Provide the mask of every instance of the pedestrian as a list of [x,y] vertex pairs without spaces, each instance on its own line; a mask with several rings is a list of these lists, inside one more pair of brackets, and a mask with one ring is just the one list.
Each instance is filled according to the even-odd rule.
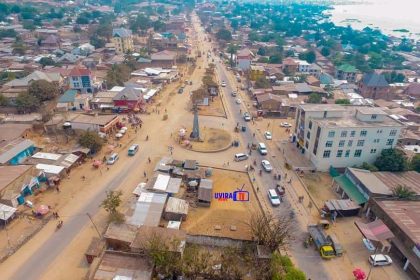
[[148,159],[148,163],[151,163],[151,160],[149,156]]
[[254,176],[252,180],[254,183],[256,180]]
[[255,138],[255,133],[253,133],[253,137]]
[[144,172],[144,177],[148,176],[147,175],[145,171]]
[[83,175],[82,178],[83,181],[87,180],[86,179],[85,175]]
[[229,160],[227,163],[227,166],[229,166]]
[[59,194],[60,191],[59,186],[56,186],[56,190]]
[[257,187],[257,192],[259,192],[259,187]]
[[109,167],[107,167],[107,171],[109,171]]

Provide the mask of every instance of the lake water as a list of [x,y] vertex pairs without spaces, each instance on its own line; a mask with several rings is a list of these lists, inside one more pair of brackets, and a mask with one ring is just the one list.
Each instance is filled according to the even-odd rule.
[[[404,36],[415,39],[420,40],[420,0],[363,0],[365,1],[355,0],[358,2],[363,2],[359,4],[335,5],[335,9],[331,11],[331,18],[334,23],[338,25],[346,26],[350,24],[353,28],[362,29],[368,26],[372,28],[378,27],[380,29],[386,34],[400,37]],[[410,31],[410,33],[395,32],[394,29],[406,29]],[[350,21],[346,20],[348,19],[353,19]]]

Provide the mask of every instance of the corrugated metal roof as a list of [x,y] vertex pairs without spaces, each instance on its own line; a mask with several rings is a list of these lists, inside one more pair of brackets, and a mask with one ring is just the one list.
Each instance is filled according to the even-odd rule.
[[159,225],[160,220],[167,197],[167,194],[154,193],[146,192],[142,192],[137,202],[134,206],[133,213],[127,220],[127,223],[132,225],[139,226],[144,225],[155,226]]
[[11,160],[14,157],[23,151],[27,149],[32,146],[34,146],[34,142],[30,141],[32,140],[25,139],[15,144],[10,148],[3,152],[0,156],[0,164],[4,164]]

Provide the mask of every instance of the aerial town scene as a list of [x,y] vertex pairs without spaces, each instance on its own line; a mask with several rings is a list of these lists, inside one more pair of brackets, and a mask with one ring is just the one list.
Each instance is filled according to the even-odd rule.
[[0,0],[0,280],[196,280],[241,280],[401,280],[420,279],[420,21],[418,0],[381,1],[376,0]]

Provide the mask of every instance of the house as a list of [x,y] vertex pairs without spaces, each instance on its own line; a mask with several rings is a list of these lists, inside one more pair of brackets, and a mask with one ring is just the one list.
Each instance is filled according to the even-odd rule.
[[356,79],[358,71],[354,66],[347,64],[343,64],[336,68],[335,75],[335,77],[339,80],[346,80],[353,83],[356,82]]
[[265,70],[264,66],[250,65],[250,79],[253,81],[255,81],[261,78],[266,76],[265,71]]
[[59,49],[61,46],[60,38],[56,35],[52,34],[50,35],[48,35],[45,39],[41,41],[41,48],[47,50],[52,50]]
[[131,225],[139,227],[143,225],[155,227],[159,225],[160,221],[164,208],[168,195],[165,193],[156,193],[142,191],[135,205],[133,205],[129,212],[133,214],[127,217],[126,222]]
[[420,174],[414,171],[400,172],[396,173],[390,172],[373,172],[362,169],[348,167],[342,175],[333,178],[333,187],[338,194],[343,198],[349,198],[356,203],[363,206],[370,198],[393,198],[393,189],[398,185],[403,185],[409,188],[415,193],[415,197],[420,200],[420,187],[417,183],[420,178]]
[[289,57],[283,60],[283,71],[285,74],[286,75],[294,75],[298,70],[298,63],[292,58]]
[[119,108],[125,110],[139,110],[142,106],[144,103],[142,91],[136,88],[132,87],[124,87],[124,89],[120,91],[113,97],[114,107]]
[[163,216],[165,220],[172,221],[185,221],[187,217],[188,213],[188,209],[189,205],[187,201],[185,200],[173,197],[169,197],[169,198],[166,205]]
[[358,88],[361,95],[366,98],[377,99],[383,99],[387,100],[391,99],[390,91],[390,87],[384,76],[382,74],[372,73],[367,73],[369,74],[364,74],[361,80],[358,84]]
[[377,198],[369,200],[368,209],[366,212],[366,216],[371,220],[376,220],[380,219],[390,230],[394,236],[390,242],[391,249],[389,253],[393,261],[393,265],[401,268],[413,279],[420,279],[420,235],[419,231],[420,225],[420,201],[391,200]]
[[26,159],[27,157],[32,155],[36,149],[34,142],[28,139],[20,138],[16,138],[16,139],[2,143],[0,145],[0,165],[18,165]]
[[58,110],[62,110],[66,111],[71,110],[75,111],[76,110],[84,110],[89,109],[89,101],[91,97],[91,95],[85,94],[79,94],[78,90],[71,89],[73,90],[68,90],[62,95],[59,98],[56,106]]
[[112,32],[112,41],[114,44],[116,52],[120,54],[122,53],[126,53],[134,50],[132,31],[124,28],[114,28]]
[[75,55],[82,56],[87,56],[91,54],[95,51],[95,47],[89,43],[85,43],[73,49],[71,53]]
[[84,58],[83,57],[83,56],[78,55],[70,53],[66,53],[60,57],[56,59],[56,62],[62,64],[67,65],[71,65],[75,64]]
[[89,115],[81,114],[78,115],[70,121],[73,129],[77,130],[81,130],[99,132],[105,133],[109,134],[118,130],[117,126],[120,121],[118,115]]
[[124,223],[115,223],[111,222],[108,227],[104,235],[105,240],[108,248],[112,248],[114,250],[125,251],[129,251],[131,243],[133,242],[136,236],[137,232],[137,227]]
[[91,71],[89,69],[85,68],[77,67],[75,67],[70,71],[69,76],[69,84],[71,89],[74,89],[79,91],[82,93],[94,93],[95,87],[94,89],[95,78]]
[[155,227],[151,226],[141,225],[138,230],[136,236],[134,240],[130,246],[131,252],[136,253],[142,254],[148,251],[149,246],[149,242],[153,241],[154,239],[164,243],[167,251],[178,255],[181,257],[185,248],[187,235],[185,231],[169,228]]
[[420,83],[412,83],[407,86],[407,88],[403,91],[403,95],[413,99],[419,100],[420,98]]
[[99,92],[94,96],[90,102],[91,106],[92,109],[96,109],[105,110],[114,108],[114,103],[113,98],[120,92],[112,91],[107,91],[105,92]]
[[199,206],[210,207],[213,196],[213,181],[208,179],[201,179],[200,182],[198,189],[197,199],[197,203]]
[[313,86],[320,87],[321,84],[319,80],[313,75],[308,75],[306,78],[306,82],[308,85]]
[[153,267],[146,258],[138,255],[134,255],[128,252],[110,251],[106,251],[102,257],[95,273],[93,276],[92,280],[126,280],[130,279],[135,280],[152,280],[153,271]]
[[165,50],[160,52],[154,53],[151,55],[152,65],[157,67],[170,68],[176,64],[176,53],[171,51]]
[[257,102],[257,109],[262,110],[264,115],[271,116],[288,116],[289,112],[289,108],[287,100],[284,96],[277,95],[269,93],[264,93],[256,96]]
[[32,129],[32,125],[25,124],[11,123],[1,123],[0,126],[0,146],[1,146],[10,141],[12,141],[19,138],[25,138],[29,135],[28,134]]
[[63,167],[68,174],[71,169],[79,163],[81,159],[81,156],[69,153],[65,154],[50,153],[42,152],[38,152],[33,155],[25,160],[25,164],[29,164],[36,165],[38,169],[45,169],[43,168],[38,168],[39,164],[55,166],[59,167]]
[[0,166],[0,203],[7,205],[11,207],[17,207],[25,202],[25,196],[30,195],[38,188],[39,188],[40,184],[37,177],[38,173],[35,169],[33,165],[15,165],[11,166]]
[[334,104],[305,104],[299,106],[296,113],[295,135],[296,139],[296,145],[300,150],[303,155],[313,163],[317,170],[324,171],[328,170],[330,166],[341,168],[357,165],[361,165],[364,162],[372,163],[380,154],[383,149],[387,149],[394,148],[404,125],[392,118],[381,109],[372,107],[354,106],[342,106]]
[[250,68],[252,59],[254,55],[248,48],[244,48],[244,49],[239,50],[236,55],[237,61],[237,66],[240,70],[244,71],[248,71]]

